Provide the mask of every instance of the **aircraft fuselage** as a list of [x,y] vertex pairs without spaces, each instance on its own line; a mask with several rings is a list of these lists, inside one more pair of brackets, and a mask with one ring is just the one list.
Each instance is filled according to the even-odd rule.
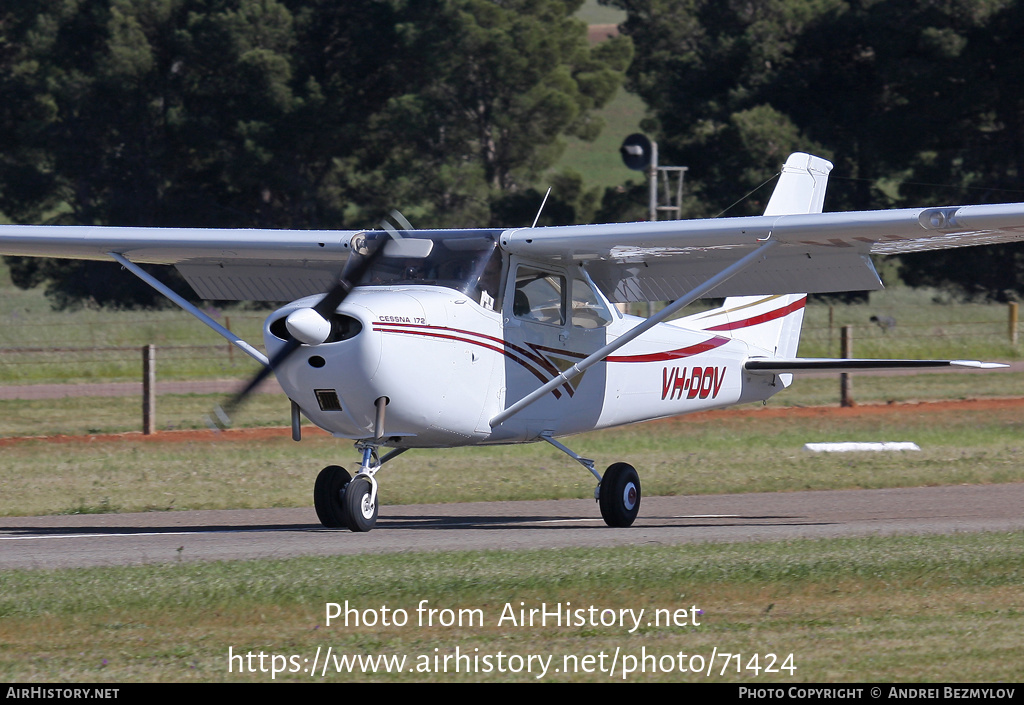
[[[554,437],[764,399],[781,389],[770,376],[745,374],[741,364],[752,354],[747,343],[710,332],[687,330],[673,325],[659,324],[614,354],[495,428],[488,422],[502,410],[643,320],[616,312],[602,298],[599,304],[609,313],[601,326],[580,315],[567,315],[564,321],[539,322],[513,313],[509,305],[502,312],[486,308],[463,293],[442,286],[357,287],[337,311],[340,315],[358,321],[343,339],[303,347],[275,372],[284,390],[312,422],[336,436],[360,440],[374,437],[377,399],[386,398],[385,444],[397,447],[435,447],[535,441],[543,433]],[[272,324],[294,310],[314,304],[317,296],[291,303],[269,317],[263,334],[271,357],[284,342]]]

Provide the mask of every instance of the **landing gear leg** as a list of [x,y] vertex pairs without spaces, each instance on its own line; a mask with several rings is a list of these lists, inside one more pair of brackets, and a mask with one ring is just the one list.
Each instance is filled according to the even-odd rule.
[[377,456],[377,444],[360,442],[355,445],[362,453],[362,462],[359,470],[346,492],[344,500],[346,524],[352,532],[368,532],[374,528],[378,514],[378,487],[374,476],[379,469],[381,464]]
[[594,461],[582,457],[547,435],[541,435],[540,438],[562,451],[585,467],[597,478],[599,483],[595,490],[595,498],[599,503],[602,517],[607,525],[613,527],[630,527],[638,515],[641,497],[641,487],[638,474],[634,467],[626,463],[616,463],[608,467],[603,476],[596,471]]
[[377,453],[379,444],[368,442],[357,442],[355,447],[363,453],[360,468],[354,479],[346,470],[338,466],[331,466],[323,470],[318,477],[314,492],[314,497],[317,514],[324,526],[335,528],[345,526],[354,532],[368,532],[374,528],[378,514],[378,486],[375,476],[384,463],[408,449],[395,449],[378,460]]

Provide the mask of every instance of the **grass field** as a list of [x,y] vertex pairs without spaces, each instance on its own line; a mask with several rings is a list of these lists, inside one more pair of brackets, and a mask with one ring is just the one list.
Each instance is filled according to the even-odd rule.
[[[660,547],[514,552],[505,551],[321,558],[46,571],[7,571],[0,575],[0,679],[17,683],[241,682],[302,681],[450,682],[454,681],[727,682],[751,685],[786,682],[1017,682],[1022,647],[1024,536],[1018,533]],[[979,412],[823,414],[811,410],[726,417],[710,415],[581,436],[572,445],[594,458],[635,460],[649,494],[1024,481],[1020,407]],[[348,445],[322,436],[296,444],[284,438],[257,444],[126,440],[60,443],[24,441],[3,447],[1,513],[94,512],[226,507],[307,506],[313,477],[320,466],[354,456]],[[406,454],[388,466],[382,492],[386,503],[589,495],[593,481],[553,449],[531,446]],[[699,625],[622,627],[613,626],[525,627],[496,623],[505,607],[539,607],[540,603],[670,613],[699,607]],[[487,618],[482,626],[352,627],[325,624],[326,603],[347,601],[360,610],[405,610],[414,617],[419,601]],[[922,453],[863,457],[813,456],[798,450],[803,441],[880,439],[919,441]],[[458,654],[485,658],[472,673],[435,672]],[[337,671],[342,656],[372,658],[376,673]],[[400,674],[382,672],[397,659],[406,658]],[[333,655],[327,672],[320,669],[328,647]],[[710,673],[680,672],[680,667],[710,669]],[[306,672],[315,658],[318,674]]]
[[[1020,534],[971,535],[545,551],[387,555],[54,571],[9,571],[0,577],[0,680],[24,683],[55,682],[378,681],[450,682],[454,681],[729,682],[750,685],[785,682],[860,682],[901,683],[1018,682],[1024,620],[1024,537]],[[646,610],[640,627],[592,624],[564,627],[497,623],[507,609],[538,608],[543,603],[598,610]],[[326,625],[326,604],[347,602],[362,614],[406,611],[406,626]],[[416,610],[421,601],[465,616],[463,626],[419,626]],[[337,672],[341,656],[371,656],[379,672]],[[436,672],[456,652],[478,658],[474,672],[451,672]],[[400,673],[386,673],[383,659],[406,658]],[[334,655],[327,670],[309,674],[314,658],[322,665],[329,647]],[[677,617],[675,626],[652,622],[656,609]],[[254,672],[238,673],[249,653]]]
[[[714,413],[581,435],[568,440],[570,446],[603,468],[614,461],[627,460],[638,468],[648,495],[700,494],[910,486],[1024,481],[1024,422],[1019,405],[923,411],[912,406],[885,408],[874,414],[820,413],[815,410],[742,414]],[[358,456],[350,444],[319,433],[297,444],[284,435],[259,442],[240,441],[121,438],[69,443],[26,441],[1,446],[0,515],[309,506],[315,473],[328,464],[352,465]],[[389,463],[381,476],[384,504],[587,497],[593,492],[593,477],[547,444],[530,445],[411,451]],[[923,451],[897,454],[815,455],[802,450],[803,443],[827,441],[888,441],[916,441]]]

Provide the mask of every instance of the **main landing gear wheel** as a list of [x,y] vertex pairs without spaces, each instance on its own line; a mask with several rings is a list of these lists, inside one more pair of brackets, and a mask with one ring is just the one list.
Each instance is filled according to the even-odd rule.
[[365,477],[357,475],[348,485],[343,500],[345,508],[347,525],[352,532],[369,532],[375,525],[378,514],[378,501],[374,500],[371,504],[372,487],[371,482]]
[[613,527],[630,527],[638,514],[641,498],[641,488],[638,474],[633,466],[620,462],[609,466],[601,479],[599,495],[599,503],[602,516],[607,525]]
[[346,526],[344,497],[347,487],[351,480],[351,476],[347,470],[339,466],[333,465],[324,468],[319,474],[316,480],[314,490],[314,503],[317,515],[322,525],[328,528],[340,528]]

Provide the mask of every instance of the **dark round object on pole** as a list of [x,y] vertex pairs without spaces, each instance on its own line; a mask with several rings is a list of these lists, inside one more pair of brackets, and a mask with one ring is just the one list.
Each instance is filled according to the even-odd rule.
[[650,141],[647,137],[640,133],[635,133],[627,137],[620,148],[620,153],[626,166],[630,169],[639,171],[643,171],[647,170],[651,163],[652,155],[652,146]]

